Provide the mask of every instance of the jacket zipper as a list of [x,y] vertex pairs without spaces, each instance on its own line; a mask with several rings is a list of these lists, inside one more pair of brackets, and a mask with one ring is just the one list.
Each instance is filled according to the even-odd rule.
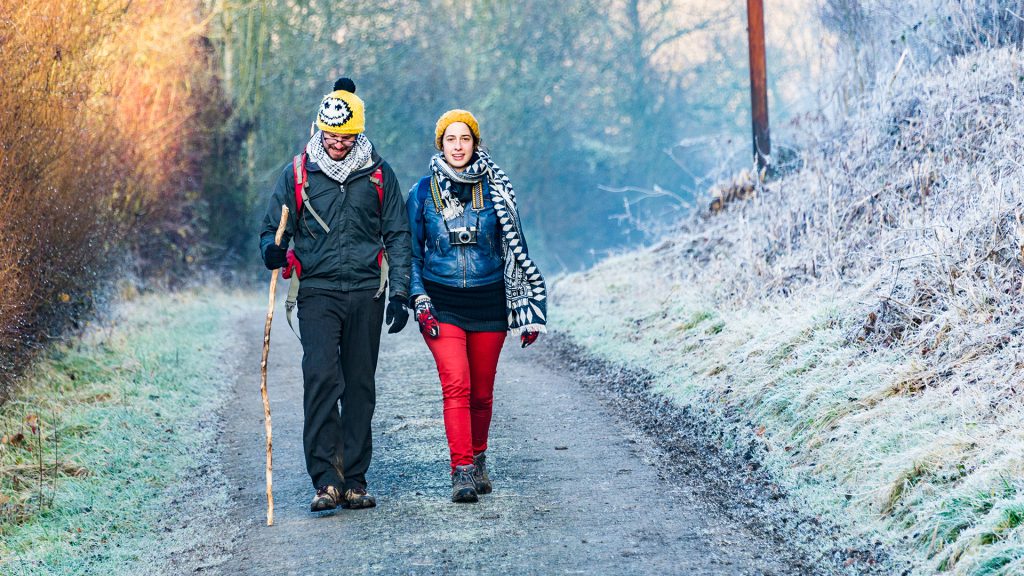
[[[463,288],[468,287],[468,259],[466,255],[466,245],[459,245],[459,252],[463,273]],[[466,228],[466,216],[464,212],[463,216],[462,227]]]
[[465,246],[460,246],[460,258],[462,266],[463,272],[463,288],[467,287],[468,283],[467,278],[467,263],[465,255]]

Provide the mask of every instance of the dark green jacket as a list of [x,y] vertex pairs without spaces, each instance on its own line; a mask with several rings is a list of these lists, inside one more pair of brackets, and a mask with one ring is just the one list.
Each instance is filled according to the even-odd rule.
[[[308,195],[313,208],[331,229],[327,234],[305,207],[299,215],[296,207],[293,171],[291,161],[283,168],[272,193],[261,228],[260,241],[261,254],[265,257],[265,249],[273,242],[280,219],[282,205],[286,205],[290,212],[282,246],[292,240],[295,253],[302,266],[301,286],[347,291],[378,288],[380,281],[380,267],[377,261],[377,254],[382,245],[386,248],[390,267],[389,276],[391,296],[408,297],[411,271],[411,247],[409,225],[399,184],[392,168],[373,151],[371,165],[351,173],[343,188],[307,159]],[[379,202],[377,190],[369,178],[379,165],[382,169],[384,185],[383,207]]]

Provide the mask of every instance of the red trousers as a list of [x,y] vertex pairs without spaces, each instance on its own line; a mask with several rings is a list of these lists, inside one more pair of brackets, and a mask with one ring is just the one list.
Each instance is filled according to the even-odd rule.
[[443,416],[450,452],[452,470],[455,466],[472,464],[475,455],[486,450],[493,403],[493,389],[498,359],[506,336],[506,332],[467,332],[454,325],[441,323],[438,338],[424,337],[437,365],[443,396]]

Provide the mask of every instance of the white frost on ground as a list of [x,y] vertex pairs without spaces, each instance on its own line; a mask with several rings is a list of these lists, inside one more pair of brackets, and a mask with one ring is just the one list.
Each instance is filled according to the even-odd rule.
[[879,91],[829,136],[820,136],[805,149],[803,168],[768,185],[752,200],[732,205],[716,216],[696,215],[654,247],[610,258],[593,269],[558,280],[553,285],[553,325],[603,358],[653,371],[657,390],[678,404],[722,414],[721,424],[735,436],[754,437],[767,449],[766,464],[809,510],[844,525],[853,533],[881,539],[909,559],[920,573],[1011,574],[1024,572],[1024,399],[1024,320],[1021,315],[1024,245],[1024,57],[1007,49],[969,55],[925,75]]

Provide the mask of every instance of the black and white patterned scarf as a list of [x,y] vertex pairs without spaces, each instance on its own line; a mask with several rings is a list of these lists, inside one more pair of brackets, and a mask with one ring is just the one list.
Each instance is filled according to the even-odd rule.
[[515,334],[527,331],[546,332],[546,286],[542,275],[528,255],[522,228],[515,201],[515,193],[511,183],[502,169],[494,163],[486,152],[478,150],[474,161],[461,171],[456,171],[445,162],[442,154],[438,153],[431,160],[431,170],[439,185],[443,218],[451,220],[463,214],[464,206],[452,192],[452,182],[473,184],[486,178],[501,230],[504,266],[504,279],[506,299],[506,308],[509,331]]
[[324,146],[321,131],[316,131],[306,145],[306,151],[308,158],[317,164],[319,168],[331,178],[343,186],[349,175],[354,171],[366,166],[370,160],[373,148],[367,137],[363,133],[358,134],[356,141],[349,153],[341,161],[336,161],[330,158]]

